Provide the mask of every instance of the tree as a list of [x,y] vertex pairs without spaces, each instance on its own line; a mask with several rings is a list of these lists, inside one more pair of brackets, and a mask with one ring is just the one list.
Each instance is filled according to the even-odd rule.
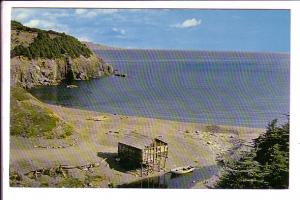
[[[90,49],[75,38],[64,33],[60,33],[53,31],[46,31],[38,29],[32,28],[27,27],[16,21],[12,21],[12,29],[21,30],[19,31],[36,32],[38,37],[35,37],[33,42],[28,46],[30,47],[25,47],[21,45],[16,46],[15,48],[11,50],[11,57],[20,56],[24,56],[30,58],[38,58],[38,57],[51,59],[56,58],[61,58],[65,56],[64,54],[67,54],[73,58],[80,57],[78,56],[82,55],[88,58],[92,53]],[[50,38],[49,34],[56,35],[56,37]]]
[[217,184],[216,186],[217,188],[236,189],[247,189],[264,188],[266,184],[263,177],[261,172],[259,163],[253,160],[253,152],[244,152],[240,159],[236,161],[232,160],[226,162],[224,166],[226,173],[222,176],[220,180]]
[[277,120],[274,120],[268,124],[266,132],[254,140],[254,148],[249,152],[244,152],[240,157],[240,159],[227,161],[224,165],[224,172],[216,186],[218,188],[288,188],[289,176],[289,121],[281,126],[277,126]]

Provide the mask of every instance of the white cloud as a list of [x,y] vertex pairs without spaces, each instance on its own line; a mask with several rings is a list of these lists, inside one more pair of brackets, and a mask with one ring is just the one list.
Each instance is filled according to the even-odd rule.
[[66,12],[59,11],[61,12],[46,12],[41,15],[48,18],[46,19],[52,18],[50,19],[54,19],[62,17],[68,17],[71,15]]
[[26,25],[24,26],[32,27],[36,27],[40,24],[40,20],[33,19],[31,20],[23,25]]
[[34,10],[32,9],[15,8],[14,8],[12,10],[12,19],[19,21],[22,21],[27,19],[34,14]]
[[88,37],[82,36],[83,37],[80,36],[78,37],[77,37],[79,41],[91,42],[89,41],[91,41]]
[[119,38],[123,39],[127,38],[126,31],[124,29],[114,28],[116,27],[112,28],[112,31],[118,34],[114,36],[117,38]]
[[96,11],[100,14],[110,14],[115,13],[119,11],[119,9],[97,9]]
[[97,15],[97,13],[93,11],[89,11],[91,12],[87,12],[85,15],[85,17],[90,18],[96,17]]
[[194,27],[200,25],[202,21],[201,20],[201,19],[198,20],[194,18],[190,19],[188,19],[184,21],[181,23],[175,25],[172,27],[181,28],[189,28]]
[[76,15],[80,17],[89,18],[93,18],[99,15],[104,14],[111,14],[115,13],[119,11],[118,9],[76,9],[75,12]]
[[62,24],[55,22],[50,21],[41,19],[32,19],[27,22],[23,24],[26,26],[27,26],[31,27],[44,29],[49,30],[53,30],[59,32],[63,32],[68,33],[69,31],[69,27],[67,25],[63,24]]
[[112,28],[113,31],[122,35],[125,35],[126,33],[126,31],[124,29]]
[[23,12],[19,13],[19,14],[15,16],[15,20],[20,21],[21,21],[29,17],[29,14],[24,12]]
[[81,15],[87,12],[87,9],[76,9],[75,12],[75,14],[80,15]]

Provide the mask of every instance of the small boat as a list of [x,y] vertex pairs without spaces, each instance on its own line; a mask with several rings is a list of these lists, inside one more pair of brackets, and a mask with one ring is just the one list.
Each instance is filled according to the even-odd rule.
[[123,77],[127,77],[127,74],[115,73],[113,74],[116,76]]
[[183,174],[191,172],[196,168],[192,166],[183,166],[185,167],[181,167],[175,168],[170,170],[171,173],[178,174]]
[[68,85],[65,87],[70,88],[78,88],[78,86],[76,85]]

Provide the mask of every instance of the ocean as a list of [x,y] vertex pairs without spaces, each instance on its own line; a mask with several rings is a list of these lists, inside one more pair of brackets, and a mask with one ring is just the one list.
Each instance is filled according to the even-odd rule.
[[29,92],[44,102],[82,109],[133,116],[139,116],[189,122],[264,128],[272,119],[277,118],[281,124],[288,119],[285,115],[289,113],[290,91],[290,65],[289,54],[279,53],[251,53],[229,52],[190,51],[170,50],[95,50],[97,54],[121,73],[127,74],[126,78],[114,76],[104,77],[87,81],[77,81],[78,88],[69,89],[64,85],[35,88]]

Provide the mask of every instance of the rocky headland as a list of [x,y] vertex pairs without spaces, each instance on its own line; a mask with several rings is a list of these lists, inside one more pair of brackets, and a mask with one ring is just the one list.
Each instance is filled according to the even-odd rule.
[[64,33],[60,33],[53,31],[46,31],[39,29],[26,27],[16,21],[12,21],[11,36],[11,86],[20,86],[24,88],[31,88],[36,86],[49,85],[55,85],[64,80],[88,80],[92,78],[97,78],[105,75],[109,75],[113,73],[113,67],[105,63],[103,59],[97,56],[86,44],[82,43],[75,38]]

